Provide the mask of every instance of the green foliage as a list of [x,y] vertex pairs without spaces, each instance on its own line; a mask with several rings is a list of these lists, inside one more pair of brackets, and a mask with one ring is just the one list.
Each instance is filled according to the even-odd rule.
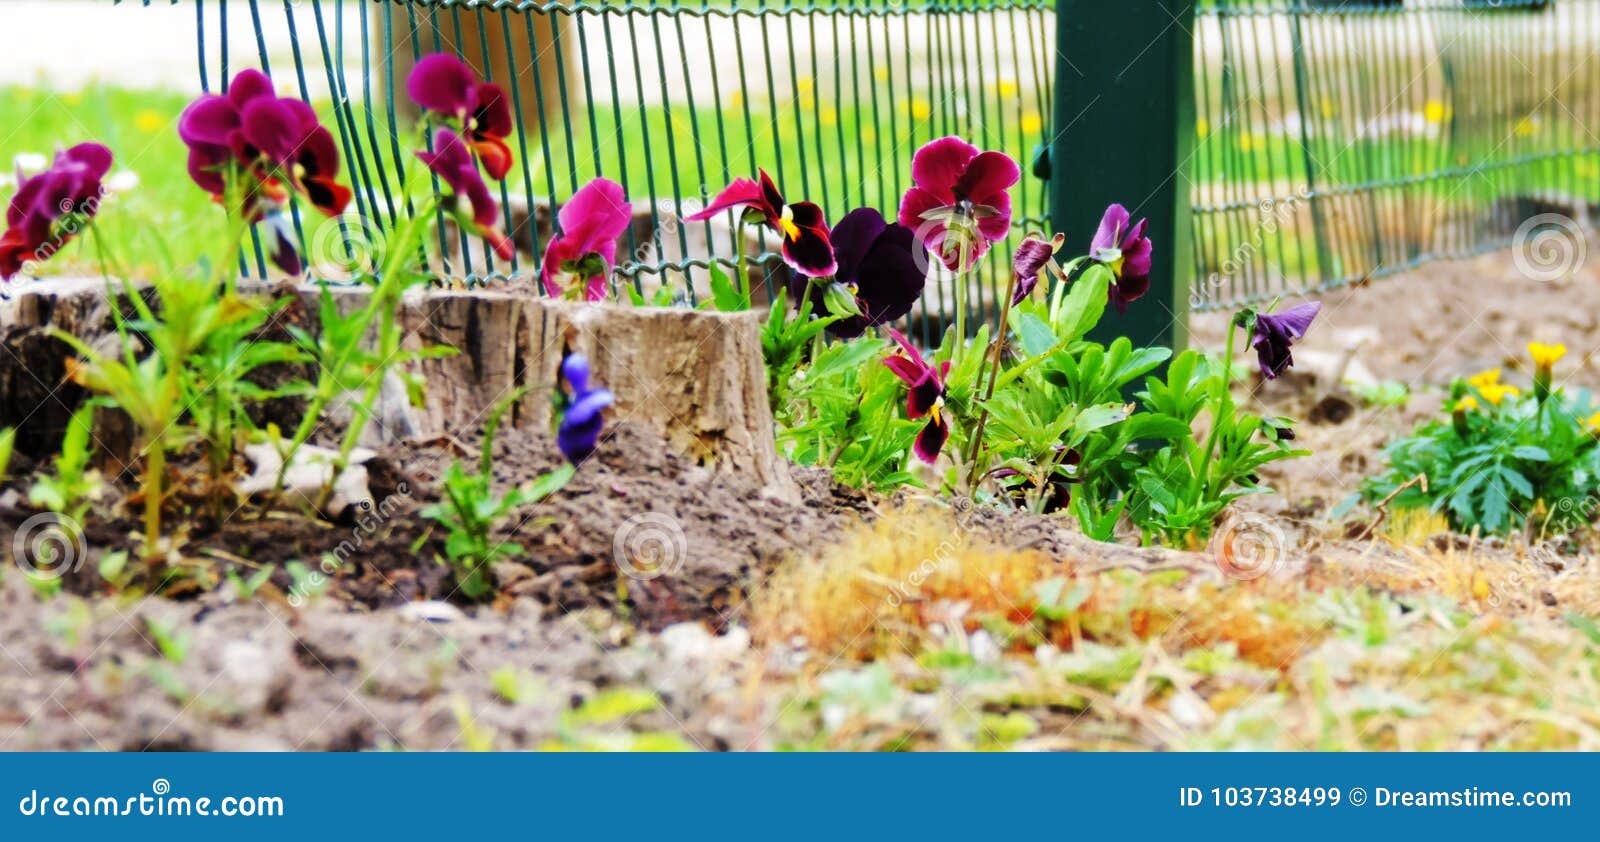
[[99,474],[89,467],[91,449],[90,440],[94,408],[92,404],[80,407],[70,418],[63,438],[62,449],[55,461],[55,473],[40,475],[27,492],[30,504],[63,516],[63,527],[74,531],[80,527],[83,519],[103,485]]
[[[970,344],[958,343],[953,330],[927,359],[934,366],[950,363],[940,410],[949,423],[951,436],[942,451],[952,464],[940,477],[944,488],[1039,513],[1070,511],[1088,535],[1110,541],[1122,522],[1131,522],[1145,540],[1187,546],[1203,543],[1226,506],[1241,496],[1262,491],[1257,472],[1264,464],[1304,454],[1288,446],[1289,420],[1257,416],[1236,406],[1230,391],[1229,364],[1188,351],[1171,360],[1164,374],[1155,373],[1172,355],[1166,348],[1136,348],[1124,337],[1103,345],[1085,338],[1105,314],[1112,274],[1105,265],[1079,258],[1062,271],[1083,268],[1046,301],[1025,300],[1007,313],[1005,348],[997,352],[989,343],[989,327],[981,327]],[[907,451],[926,421],[906,419],[906,386],[882,363],[891,343],[872,336],[826,344],[813,325],[780,314],[781,299],[769,319],[766,346],[783,451],[800,464],[831,466],[841,482],[883,490],[918,482]]]
[[425,508],[422,514],[446,528],[445,561],[455,570],[459,589],[467,598],[478,599],[494,590],[489,568],[493,562],[521,553],[521,547],[515,542],[493,538],[493,530],[519,506],[539,502],[564,487],[575,473],[574,467],[568,464],[503,494],[496,494],[493,489],[492,459],[494,434],[504,413],[525,394],[525,390],[518,390],[499,403],[491,413],[485,425],[478,472],[469,475],[459,460],[454,461],[443,478],[443,501]]
[[[1375,504],[1392,496],[1392,509],[1425,508],[1444,515],[1454,530],[1500,533],[1527,528],[1541,534],[1569,531],[1592,522],[1600,490],[1600,449],[1596,448],[1595,408],[1587,391],[1570,396],[1558,391],[1542,401],[1534,394],[1511,394],[1505,387],[1485,383],[1483,388],[1460,380],[1454,387],[1443,418],[1430,419],[1384,448],[1388,469],[1364,481],[1357,496]],[[1407,484],[1417,476],[1426,476],[1426,483]],[[1485,396],[1499,397],[1498,405]]]

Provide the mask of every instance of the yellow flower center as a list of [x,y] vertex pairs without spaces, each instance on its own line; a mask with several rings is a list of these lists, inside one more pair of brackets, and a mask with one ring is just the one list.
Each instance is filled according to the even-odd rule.
[[799,231],[798,227],[793,220],[793,212],[791,207],[786,205],[782,210],[779,222],[779,227],[784,237],[788,240],[797,240],[799,237]]

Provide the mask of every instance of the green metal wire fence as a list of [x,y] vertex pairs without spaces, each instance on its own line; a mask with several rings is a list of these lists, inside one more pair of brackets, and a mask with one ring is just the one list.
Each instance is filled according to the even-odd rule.
[[[514,144],[519,163],[499,195],[520,254],[510,263],[496,263],[483,245],[443,226],[438,247],[447,276],[471,283],[522,275],[536,266],[560,202],[592,176],[619,180],[636,204],[616,282],[645,290],[666,284],[680,300],[694,302],[712,261],[732,267],[735,251],[730,232],[720,224],[681,221],[731,178],[767,167],[790,197],[819,201],[835,219],[854,206],[882,208],[889,216],[909,183],[910,158],[921,143],[950,133],[1004,151],[1043,176],[1053,168],[1056,190],[1071,189],[1071,161],[1033,169],[1036,151],[1050,142],[1056,61],[1053,0],[168,0],[193,4],[201,85],[214,90],[244,66],[262,66],[312,99],[336,127],[356,193],[354,212],[331,227],[309,217],[296,222],[341,245],[379,241],[404,207],[399,185],[417,165],[404,152],[409,131],[404,75],[419,56],[442,50],[456,53],[509,89],[522,128]],[[1547,212],[1591,227],[1600,201],[1600,0],[1201,0],[1194,9],[1194,154],[1185,167],[1193,183],[1191,305],[1196,311],[1315,293],[1424,263],[1501,248],[1517,238],[1519,226]],[[969,312],[992,314],[1003,286],[1007,250],[997,248],[975,273],[962,279],[935,276],[919,312],[907,321],[928,342],[942,329],[958,295],[968,296]],[[1047,230],[1047,180],[1026,175],[1015,192],[1014,228]],[[273,44],[262,34],[274,16],[287,25],[288,44]],[[244,268],[264,275],[267,269],[258,247]]]
[[[855,206],[877,206],[891,218],[910,182],[910,157],[927,140],[954,133],[1027,162],[1047,135],[1052,60],[1051,0],[986,0],[792,3],[761,0],[674,0],[551,2],[520,0],[191,0],[199,33],[198,60],[202,87],[218,89],[243,66],[261,66],[326,110],[341,143],[357,198],[334,238],[372,243],[404,208],[399,186],[418,165],[405,151],[411,132],[403,79],[418,57],[441,51],[456,53],[508,90],[521,130],[512,144],[519,163],[500,191],[508,231],[521,249],[515,262],[497,263],[488,250],[445,225],[438,244],[448,276],[470,283],[517,276],[537,266],[560,202],[594,176],[622,182],[636,209],[615,280],[644,290],[665,283],[684,301],[703,295],[708,262],[733,266],[735,250],[726,224],[681,221],[730,180],[766,167],[789,197],[816,200],[836,219]],[[995,255],[965,283],[935,283],[910,323],[932,341],[959,288],[980,311],[1003,292],[1006,255]],[[1043,229],[1046,182],[1029,176],[1014,191],[1014,226]],[[292,41],[286,54],[260,35],[271,16],[282,16]],[[238,33],[254,33],[253,54],[229,54]],[[769,286],[783,282],[782,267],[769,259]],[[265,262],[248,254],[245,269],[264,274]]]
[[1575,235],[1595,222],[1600,193],[1600,2],[1593,0],[1413,0],[1409,2],[1306,2],[1302,0],[1214,0],[1197,8],[1195,40],[1194,268],[1191,304],[1196,309],[1223,309],[1287,294],[1314,293],[1414,267],[1430,260],[1468,256],[1511,244],[1530,222],[1570,226]]

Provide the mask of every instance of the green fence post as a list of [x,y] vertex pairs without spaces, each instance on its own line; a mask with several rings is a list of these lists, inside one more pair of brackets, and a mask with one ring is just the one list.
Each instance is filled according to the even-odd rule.
[[1126,335],[1136,345],[1163,345],[1179,349],[1186,343],[1193,256],[1191,249],[1191,155],[1194,141],[1193,4],[1182,0],[1058,0],[1054,120],[1056,131],[1051,147],[1051,220],[1053,229],[1066,233],[1074,253],[1085,251],[1107,204],[1122,202],[1136,218],[1147,217],[1154,250],[1150,292],[1121,316],[1110,309],[1093,336],[1102,340]]

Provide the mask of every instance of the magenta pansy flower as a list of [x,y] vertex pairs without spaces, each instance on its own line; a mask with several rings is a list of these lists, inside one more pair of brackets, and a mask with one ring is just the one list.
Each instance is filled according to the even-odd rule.
[[465,141],[450,129],[441,129],[435,134],[433,151],[418,151],[417,155],[446,186],[453,204],[446,207],[467,230],[486,239],[501,259],[512,260],[515,252],[514,244],[498,227],[499,209]]
[[692,221],[705,220],[725,210],[737,207],[745,209],[745,217],[765,225],[782,236],[782,257],[795,270],[811,277],[833,276],[837,269],[828,227],[822,209],[812,202],[787,203],[769,175],[762,169],[759,173],[759,182],[741,178],[735,180],[716,196],[704,210],[687,218]]
[[996,242],[1007,235],[1012,217],[1008,189],[1020,179],[1020,168],[1012,158],[998,151],[982,151],[959,137],[950,136],[929,142],[915,153],[912,164],[914,186],[903,196],[899,212],[899,223],[918,232],[926,248],[936,253],[949,269],[956,272],[975,263]]
[[929,364],[915,347],[898,331],[887,329],[904,354],[893,354],[883,360],[884,364],[908,386],[907,417],[913,420],[928,417],[928,422],[916,438],[913,447],[914,454],[925,463],[934,464],[951,431],[942,411],[946,394],[945,378],[949,373],[950,362],[946,361],[936,367]]
[[1291,347],[1294,341],[1304,337],[1316,315],[1320,312],[1321,302],[1307,302],[1287,309],[1277,314],[1257,313],[1252,331],[1251,346],[1257,350],[1260,371],[1266,379],[1274,379],[1293,365]]
[[251,222],[286,202],[290,190],[302,194],[321,212],[331,217],[343,213],[352,197],[350,189],[336,182],[341,164],[333,135],[320,124],[312,107],[297,99],[275,96],[269,76],[250,68],[236,75],[226,95],[206,94],[194,101],[180,117],[179,134],[189,149],[189,172],[195,183],[220,200],[226,190],[228,168],[237,167],[247,205],[241,210]]
[[81,231],[82,222],[96,215],[104,190],[102,181],[112,165],[113,157],[109,148],[97,143],[83,143],[59,152],[48,169],[30,177],[18,176],[18,187],[7,208],[5,233],[0,238],[0,280],[10,280],[31,260],[43,261],[54,255]]
[[543,256],[540,280],[551,297],[561,296],[563,289],[559,279],[565,276],[575,276],[584,286],[584,297],[590,301],[604,300],[607,292],[606,281],[615,264],[615,253],[618,240],[631,223],[632,211],[620,184],[603,178],[596,178],[577,191],[558,213],[560,231],[551,240]]
[[1115,203],[1107,208],[1090,246],[1090,256],[1112,270],[1116,281],[1109,287],[1109,299],[1120,313],[1125,313],[1129,304],[1143,296],[1149,290],[1153,245],[1145,235],[1148,220],[1142,219],[1131,225],[1131,216],[1123,205]]
[[414,67],[407,80],[407,90],[414,101],[423,108],[446,118],[460,131],[490,176],[496,180],[503,180],[512,168],[513,156],[506,142],[514,130],[514,121],[505,91],[500,86],[479,80],[471,67],[454,55],[440,53],[423,58]]
[[[830,333],[843,339],[861,335],[868,327],[889,323],[909,313],[924,290],[928,265],[916,256],[914,233],[906,227],[886,221],[880,212],[872,208],[859,208],[850,212],[832,228],[831,239],[837,266],[834,279],[853,293],[861,313],[838,320],[827,327]],[[814,314],[829,316],[824,284],[818,284],[801,275],[790,280],[790,292],[797,302],[801,295],[810,294]]]

